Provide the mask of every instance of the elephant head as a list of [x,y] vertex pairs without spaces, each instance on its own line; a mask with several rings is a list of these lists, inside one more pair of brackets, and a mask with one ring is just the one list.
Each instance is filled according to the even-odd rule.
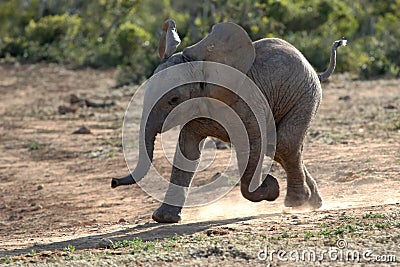
[[[170,67],[187,62],[200,61],[207,61],[221,63],[229,66],[245,74],[247,73],[252,66],[255,58],[255,50],[251,40],[243,28],[233,23],[221,23],[213,26],[211,33],[199,42],[191,46],[184,49],[183,52],[174,54],[180,42],[174,21],[168,20],[163,24],[162,31],[162,35],[159,41],[158,51],[162,61],[154,71],[154,75]],[[176,125],[170,125],[166,129],[163,124],[168,115],[178,105],[192,98],[201,97],[213,98],[221,101],[228,105],[232,104],[236,100],[235,96],[231,94],[225,89],[216,85],[200,83],[179,86],[171,90],[162,86],[164,85],[147,87],[145,92],[142,119],[140,126],[140,133],[139,158],[137,166],[131,174],[123,178],[116,178],[112,179],[112,188],[122,185],[133,184],[142,179],[150,168],[153,156],[155,138],[157,134],[167,130]],[[188,110],[182,112],[193,112],[197,107],[192,107]],[[177,77],[165,77],[168,79],[177,79]],[[191,75],[190,69],[185,75]]]

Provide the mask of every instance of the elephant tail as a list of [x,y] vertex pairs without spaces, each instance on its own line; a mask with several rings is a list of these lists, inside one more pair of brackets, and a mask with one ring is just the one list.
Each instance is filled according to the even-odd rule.
[[347,40],[346,40],[342,39],[344,40],[339,40],[334,42],[332,46],[330,59],[330,63],[328,68],[325,72],[321,73],[318,73],[318,77],[321,82],[327,80],[333,72],[335,68],[336,64],[336,51],[339,46],[346,46],[347,44]]

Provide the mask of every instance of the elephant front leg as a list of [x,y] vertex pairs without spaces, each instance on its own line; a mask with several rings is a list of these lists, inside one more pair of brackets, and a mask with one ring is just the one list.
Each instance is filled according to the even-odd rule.
[[264,151],[260,142],[254,140],[258,140],[255,137],[251,144],[249,150],[245,149],[247,148],[238,146],[237,157],[239,167],[239,171],[241,175],[241,192],[244,197],[249,200],[253,202],[258,202],[264,200],[270,201],[274,201],[279,195],[279,184],[275,177],[269,174],[264,174],[262,183],[260,180],[261,176],[262,164],[264,155]]
[[186,199],[188,191],[190,185],[195,171],[196,171],[199,161],[201,150],[199,146],[202,139],[202,137],[190,131],[188,123],[181,131],[177,148],[176,149],[169,187],[166,193],[163,203],[152,215],[153,220],[162,223],[178,223],[181,219],[181,211]]

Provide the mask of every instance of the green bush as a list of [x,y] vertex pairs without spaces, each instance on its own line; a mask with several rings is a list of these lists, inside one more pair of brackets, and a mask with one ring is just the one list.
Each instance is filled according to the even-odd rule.
[[24,38],[22,37],[14,37],[16,38],[5,37],[0,40],[0,57],[2,58],[15,57],[23,57],[26,49],[27,49],[27,45]]
[[122,59],[122,64],[119,65],[120,71],[117,80],[118,84],[121,85],[131,83],[139,83],[143,81],[143,79],[150,76],[158,60],[156,52],[154,48],[157,44],[152,36],[142,28],[130,22],[125,22],[119,26],[116,36],[116,40],[120,48]]
[[168,18],[174,18],[182,41],[178,51],[204,37],[215,23],[229,21],[237,22],[247,31],[253,40],[268,37],[279,37],[287,40],[298,48],[318,71],[324,70],[329,62],[329,55],[332,42],[343,37],[349,39],[349,46],[339,50],[337,72],[346,71],[358,74],[362,78],[368,79],[380,77],[400,77],[400,28],[397,21],[400,16],[400,0],[373,1],[355,0],[317,0],[313,1],[303,0],[216,0],[210,1],[160,0],[123,0],[103,1],[89,0],[85,1],[63,0],[55,1],[25,0],[0,1],[0,58],[12,59],[30,62],[46,61],[97,68],[119,67],[118,84],[138,83],[150,76],[160,60],[157,53],[157,46],[163,21]]
[[25,28],[25,36],[28,41],[36,41],[41,45],[45,44],[49,44],[62,41],[64,38],[68,38],[68,36],[75,36],[79,30],[81,19],[76,15],[72,15],[65,14],[61,15],[54,15],[43,17],[37,22],[30,20],[29,24]]
[[37,21],[31,20],[25,28],[25,35],[24,35],[27,47],[24,53],[24,58],[33,61],[42,61],[40,60],[53,61],[63,63],[69,63],[70,59],[69,58],[71,51],[75,49],[74,41],[80,29],[82,21],[80,17],[76,15],[63,14],[61,15],[52,15],[44,17]]

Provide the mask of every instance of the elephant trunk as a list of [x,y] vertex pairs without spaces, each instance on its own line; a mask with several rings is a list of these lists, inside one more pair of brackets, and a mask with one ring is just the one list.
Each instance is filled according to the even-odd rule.
[[[265,152],[259,139],[252,139],[249,145],[249,148],[239,142],[236,147],[236,152],[238,165],[241,176],[240,187],[242,196],[248,200],[254,202],[258,202],[263,200],[272,201],[279,197],[279,184],[275,177],[269,174],[262,174],[262,163]],[[261,175],[263,175],[262,183],[260,184]]]
[[140,181],[147,173],[152,163],[153,157],[155,139],[158,131],[150,128],[146,128],[146,132],[143,128],[145,128],[141,126],[140,132],[139,145],[139,159],[137,165],[132,173],[124,177],[120,178],[113,178],[111,182],[111,187],[115,188],[121,185],[129,185],[134,184]]
[[242,196],[249,200],[253,202],[259,202],[263,200],[272,201],[273,201],[279,197],[279,190],[280,192],[279,184],[275,177],[269,174],[267,174],[261,185],[254,191],[250,192],[249,188],[250,186],[249,184],[242,181],[241,184],[241,190]]
[[318,77],[321,82],[327,80],[333,72],[335,70],[336,62],[336,51],[339,46],[346,46],[347,42],[347,40],[339,40],[334,42],[331,50],[330,61],[329,67],[328,68],[325,72],[321,73],[318,74]]

